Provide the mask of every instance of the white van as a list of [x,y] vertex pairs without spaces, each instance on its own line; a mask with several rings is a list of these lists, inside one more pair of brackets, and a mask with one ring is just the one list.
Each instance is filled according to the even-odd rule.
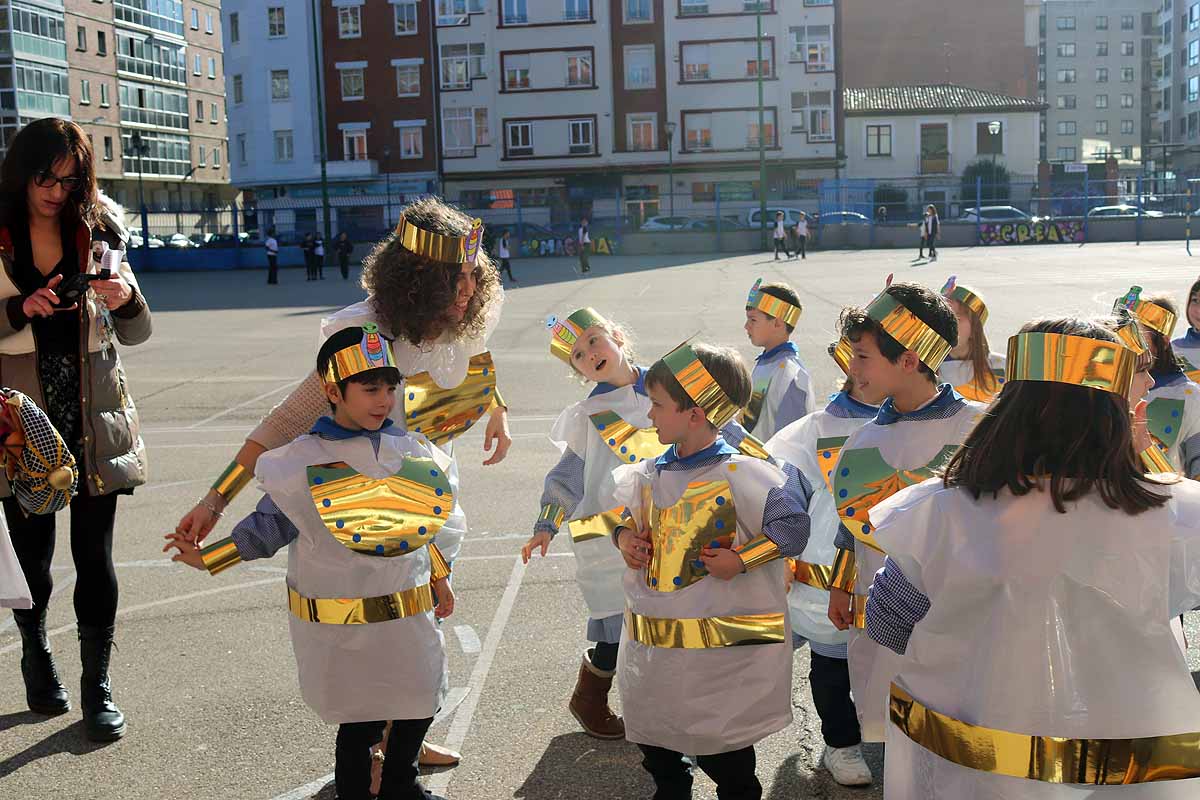
[[[796,225],[803,210],[796,208],[767,206],[766,227],[773,227],[775,223],[776,213],[783,211],[785,227],[789,229]],[[748,211],[746,217],[746,225],[752,229],[756,229],[762,226],[760,219],[761,209],[756,207]],[[804,212],[808,217],[811,224],[812,219],[811,214]]]

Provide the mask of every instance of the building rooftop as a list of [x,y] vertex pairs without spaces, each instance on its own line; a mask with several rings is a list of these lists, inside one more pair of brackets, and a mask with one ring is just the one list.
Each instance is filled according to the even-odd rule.
[[952,84],[939,84],[860,88],[847,88],[843,89],[844,111],[846,115],[957,113],[992,112],[1039,112],[1046,106],[1036,100]]

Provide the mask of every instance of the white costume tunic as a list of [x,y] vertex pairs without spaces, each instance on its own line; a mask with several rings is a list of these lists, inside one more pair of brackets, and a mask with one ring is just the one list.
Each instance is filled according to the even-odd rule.
[[[564,455],[572,454],[574,458],[563,459],[579,467],[582,461],[582,496],[561,499],[564,504],[576,500],[571,508],[562,505],[568,521],[567,530],[576,561],[576,578],[593,620],[602,620],[623,614],[625,602],[622,580],[626,567],[618,550],[612,545],[611,534],[619,520],[623,504],[616,499],[613,470],[619,466],[657,457],[665,451],[648,417],[650,402],[643,385],[644,371],[635,384],[608,390],[602,385],[588,397],[565,409],[555,422],[549,437]],[[553,495],[568,495],[569,491],[552,492],[548,484],[544,500]],[[580,476],[558,478],[561,483],[574,483]]]
[[[363,478],[379,481],[390,478],[406,466],[449,476],[450,459],[419,437],[386,432],[379,437],[378,455],[367,437],[359,436],[335,441],[308,434],[285,446],[262,454],[255,469],[262,489],[299,532],[289,549],[287,586],[304,598],[373,598],[424,586],[430,582],[431,555],[427,546],[437,531],[423,531],[397,542],[394,556],[357,551],[334,536],[342,511],[350,520],[369,512],[376,521],[384,491],[366,486]],[[394,719],[421,719],[433,716],[441,704],[445,690],[446,660],[442,634],[431,610],[383,621],[352,625],[310,621],[288,615],[303,698],[329,724]],[[318,503],[315,497],[323,480],[313,469],[324,464],[357,473],[349,479],[354,486]],[[355,502],[346,498],[365,498],[369,503]],[[451,493],[458,487],[450,478]]]
[[[1165,506],[1132,516],[1106,506],[1096,491],[1056,513],[1049,494],[1037,491],[1018,498],[1007,491],[975,500],[963,489],[945,489],[937,479],[902,492],[872,510],[876,539],[889,551],[888,575],[898,566],[909,583],[931,602],[929,610],[913,629],[896,683],[925,707],[965,723],[1024,735],[1076,739],[1128,739],[1200,731],[1200,699],[1168,622],[1200,604],[1200,487],[1189,480],[1153,490],[1173,496]],[[889,721],[884,796],[901,800],[909,798],[1012,800],[1075,800],[1082,797],[1130,800],[1192,800],[1200,796],[1200,779],[1170,780],[1121,786],[1066,785],[983,771],[933,755]]]
[[[432,345],[413,345],[405,339],[398,338],[381,323],[370,298],[344,308],[322,320],[322,342],[338,330],[370,323],[379,325],[381,333],[391,340],[392,352],[397,366],[406,383],[402,386],[405,403],[412,400],[407,384],[417,376],[430,379],[429,387],[449,390],[460,386],[468,379],[472,358],[487,353],[487,341],[499,323],[503,299],[502,295],[488,311],[481,337],[462,340],[452,338],[448,333]],[[438,545],[444,556],[451,562],[457,557],[467,530],[465,514],[456,496],[454,510],[439,534]],[[439,445],[452,459],[450,473],[453,480],[458,481],[458,467],[452,440]],[[398,402],[393,421],[407,431],[404,408]],[[479,401],[477,414],[481,417],[490,404],[490,393]],[[464,428],[469,428],[472,422],[468,419]]]
[[811,376],[801,362],[795,345],[790,341],[762,353],[757,359],[752,374],[752,397],[743,415],[742,424],[753,436],[764,442],[785,426],[812,412],[813,386]]
[[1181,360],[1183,368],[1189,379],[1200,384],[1200,333],[1189,327],[1185,330],[1184,335],[1172,341],[1172,348],[1177,358]]
[[[693,755],[710,755],[744,748],[791,724],[791,681],[792,649],[786,623],[785,561],[781,558],[726,581],[707,575],[694,559],[710,537],[736,548],[758,537],[769,492],[785,484],[784,472],[767,461],[728,453],[717,460],[700,458],[696,468],[659,471],[653,459],[616,469],[617,499],[625,504],[633,518],[645,524],[650,498],[655,510],[649,517],[675,512],[693,524],[678,527],[667,541],[655,540],[655,558],[679,566],[673,577],[667,567],[625,571],[624,584],[629,614],[667,623],[748,615],[760,622],[769,614],[775,619],[773,642],[748,641],[739,646],[652,646],[635,640],[635,624],[628,615],[620,646],[617,676],[627,740]],[[693,541],[683,533],[699,526],[705,531]],[[689,506],[685,492],[700,492]]]
[[[883,566],[884,553],[864,543],[857,535],[869,534],[868,509],[901,489],[929,478],[934,470],[943,467],[977,423],[983,407],[958,396],[945,384],[933,401],[916,411],[900,415],[889,397],[874,420],[852,433],[843,446],[834,474],[833,491],[843,523],[837,539],[838,548],[848,549],[852,533],[857,568],[856,601],[864,602],[874,573]],[[851,684],[864,741],[883,741],[888,688],[898,667],[899,656],[873,642],[862,629],[852,628],[848,652]]]
[[976,385],[974,368],[971,359],[955,359],[947,358],[938,369],[938,377],[941,382],[950,384],[960,396],[966,399],[986,404],[990,403],[1002,388],[1005,382],[1006,357],[998,353],[989,353],[988,362],[994,382],[994,391],[988,391],[987,385],[981,386]]
[[[814,491],[809,510],[812,526],[808,545],[800,558],[809,564],[831,566],[835,553],[834,540],[840,524],[831,489],[832,469],[848,436],[875,416],[879,408],[856,401],[845,392],[839,392],[825,408],[788,425],[766,442],[766,448],[771,455],[796,467],[810,481]],[[844,646],[849,640],[849,631],[837,631],[828,617],[829,591],[796,581],[792,586],[788,597],[792,630],[814,643]]]
[[1200,479],[1200,387],[1180,373],[1165,375],[1154,373],[1155,384],[1148,394],[1147,421],[1148,430],[1156,443],[1165,450],[1166,458],[1186,477]]

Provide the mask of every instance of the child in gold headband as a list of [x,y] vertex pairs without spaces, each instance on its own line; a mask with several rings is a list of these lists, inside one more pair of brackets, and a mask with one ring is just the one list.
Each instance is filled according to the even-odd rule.
[[1139,321],[1143,337],[1153,355],[1151,370],[1154,384],[1148,395],[1147,420],[1150,434],[1163,451],[1173,468],[1189,478],[1200,479],[1200,386],[1188,379],[1176,358],[1171,339],[1177,317],[1177,307],[1167,295],[1157,295],[1141,299],[1141,288],[1136,286],[1115,302],[1117,307],[1126,309]]
[[782,283],[763,284],[761,278],[755,282],[748,296],[745,308],[746,320],[744,328],[752,344],[762,349],[753,369],[751,400],[743,414],[742,424],[755,438],[765,442],[781,428],[810,413],[813,393],[811,377],[801,361],[796,346],[789,340],[803,310],[797,294],[790,286]]
[[990,797],[1060,800],[1085,796],[1188,799],[1200,794],[1200,753],[1196,748],[1200,701],[1168,622],[1200,603],[1200,487],[1190,481],[1145,476],[1133,453],[1127,395],[1137,359],[1106,327],[1074,318],[1029,323],[1008,344],[1008,382],[942,476],[911,488],[872,508],[874,537],[889,554],[870,591],[865,620],[870,637],[905,657],[889,691],[885,797],[942,800]]
[[608,540],[620,518],[612,472],[617,466],[659,456],[666,447],[660,444],[648,416],[650,404],[644,384],[645,370],[635,365],[628,332],[589,308],[579,308],[564,319],[550,319],[551,354],[568,363],[578,376],[596,385],[587,397],[564,410],[553,425],[549,437],[562,453],[559,462],[545,477],[540,512],[532,536],[521,551],[526,564],[535,550],[543,555],[565,521],[576,560],[576,577],[589,611],[586,636],[595,645],[584,653],[569,709],[588,735],[603,739],[620,739],[625,733],[623,722],[610,708],[608,700],[616,668],[624,602],[621,580],[625,565]]
[[864,741],[881,741],[884,733],[887,689],[899,659],[864,636],[861,629],[867,590],[885,555],[872,536],[869,508],[905,487],[920,482],[944,466],[972,428],[984,407],[961,398],[949,384],[937,384],[937,370],[957,342],[958,323],[944,296],[920,285],[891,284],[865,308],[846,308],[840,318],[841,333],[853,346],[848,368],[856,386],[870,395],[886,397],[875,419],[848,435],[833,470],[832,489],[841,522],[835,541],[837,552],[833,560],[828,616],[840,630],[852,629],[848,651],[851,683]]
[[368,800],[373,746],[382,739],[386,720],[392,724],[384,751],[381,797],[428,797],[418,782],[416,765],[423,737],[444,697],[446,665],[442,634],[435,619],[448,616],[454,609],[448,566],[432,539],[449,516],[457,488],[448,471],[450,460],[420,435],[402,432],[390,422],[400,376],[388,344],[375,325],[338,330],[321,348],[317,365],[332,415],[320,418],[310,433],[259,457],[255,472],[265,495],[254,512],[236,525],[229,538],[200,550],[186,534],[170,534],[166,548],[179,549],[174,559],[214,574],[243,560],[267,558],[290,545],[287,579],[291,633],[303,699],[329,724],[338,724],[335,777],[339,799]]
[[627,608],[617,676],[625,716],[626,738],[638,744],[657,787],[656,797],[690,798],[692,776],[682,754],[696,755],[698,766],[716,782],[719,797],[758,800],[762,790],[755,773],[754,743],[791,723],[791,652],[785,582],[786,556],[799,556],[808,540],[810,485],[794,468],[739,453],[719,432],[750,398],[750,378],[742,359],[730,349],[684,344],[653,365],[645,379],[659,441],[670,448],[660,457],[622,466],[614,472],[617,498],[627,506],[628,519],[614,536],[628,568],[623,577]]
[[980,293],[957,282],[956,276],[951,276],[942,289],[942,295],[947,299],[958,320],[958,341],[938,371],[941,380],[949,384],[966,399],[989,403],[999,391],[1004,381],[1005,356],[990,351],[984,328],[988,315],[987,307]]
[[1188,292],[1186,310],[1186,327],[1183,335],[1172,341],[1173,348],[1190,380],[1200,383],[1200,278],[1192,284]]

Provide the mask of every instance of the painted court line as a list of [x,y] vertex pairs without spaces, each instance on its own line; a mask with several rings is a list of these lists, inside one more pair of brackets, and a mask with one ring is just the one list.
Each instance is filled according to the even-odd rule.
[[221,418],[236,410],[260,401],[266,398],[292,388],[301,383],[301,380],[295,380],[250,399],[227,408],[217,413],[203,419],[188,427],[192,429],[200,428],[211,422]]
[[481,642],[474,628],[468,625],[456,625],[453,630],[459,641],[463,654],[474,654],[480,652],[481,648]]

